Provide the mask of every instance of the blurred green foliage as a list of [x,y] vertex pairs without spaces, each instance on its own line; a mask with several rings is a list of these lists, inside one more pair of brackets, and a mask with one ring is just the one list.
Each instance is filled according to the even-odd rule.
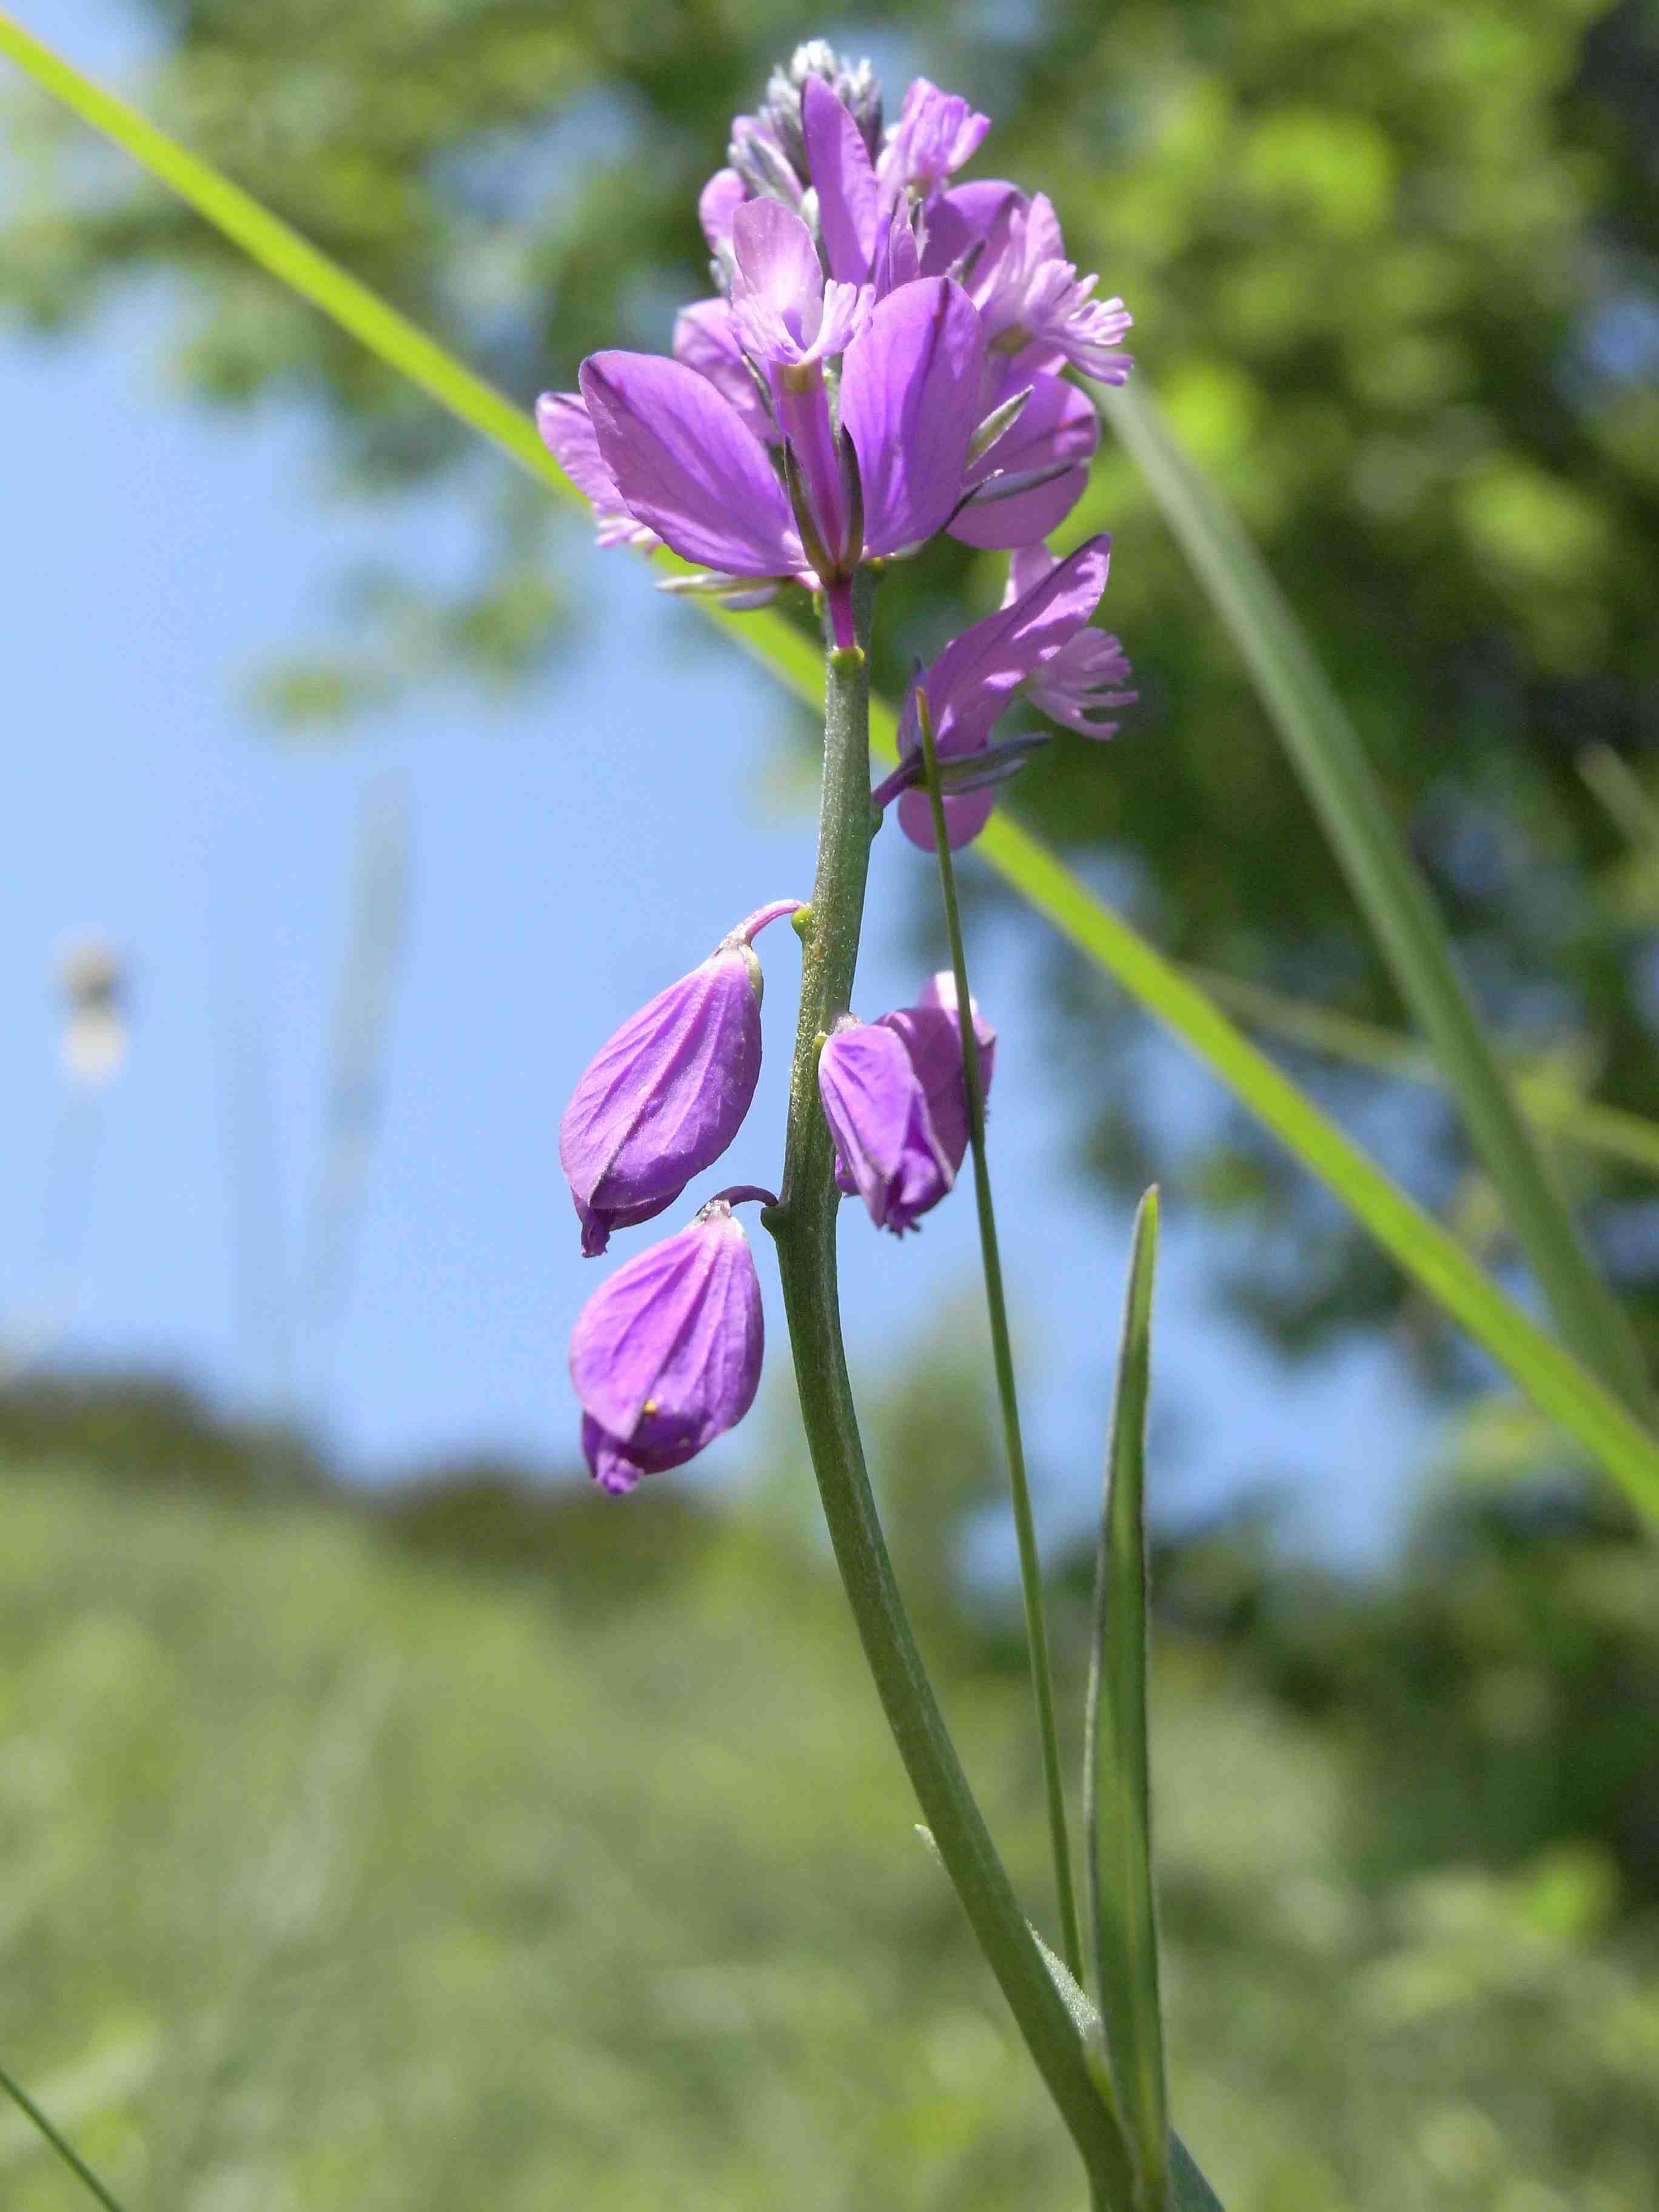
[[[1653,867],[1633,863],[1577,769],[1587,747],[1608,746],[1648,776],[1659,721],[1659,24],[1642,0],[1305,0],[949,9],[915,4],[819,26],[750,0],[545,7],[519,0],[143,0],[156,48],[139,94],[158,118],[525,401],[599,344],[665,345],[677,303],[708,288],[694,195],[773,60],[812,28],[875,50],[895,91],[913,68],[967,90],[997,118],[980,167],[1051,192],[1077,253],[1135,307],[1137,351],[1182,435],[1244,511],[1370,744],[1493,1016],[1622,1105],[1659,1115],[1652,994]],[[174,370],[187,390],[222,404],[276,398],[315,402],[342,489],[379,495],[444,479],[478,520],[471,573],[446,594],[415,575],[349,579],[344,647],[307,647],[261,679],[260,702],[298,725],[328,730],[444,668],[511,676],[551,649],[571,551],[537,493],[78,128],[24,93],[11,109],[0,301],[41,329],[69,330],[119,283],[171,271]],[[1048,832],[1127,860],[1110,879],[1177,952],[1361,1015],[1398,1016],[1314,823],[1228,648],[1127,464],[1109,452],[1073,526],[1116,532],[1110,617],[1133,653],[1146,695],[1109,760],[1069,739],[1024,780],[1018,801]],[[1339,1218],[1246,1129],[1223,1132],[1224,1187],[1264,1240],[1249,1305],[1289,1346],[1383,1316],[1403,1295]],[[994,567],[952,549],[899,574],[885,594],[887,680],[997,585]],[[1628,1171],[1573,1164],[1606,1255],[1625,1289],[1645,1295],[1659,1276],[1659,1239]],[[1102,1118],[1091,1157],[1127,1182],[1167,1147],[1149,1100],[1129,1098]],[[1462,1162],[1444,1112],[1426,1109],[1403,1168],[1428,1197],[1456,1200]],[[1386,1079],[1310,1070],[1343,1108],[1388,1127],[1404,1109]],[[1103,1045],[1124,1041],[1067,955],[1052,952],[1050,981]],[[1208,1136],[1188,1166],[1193,1192],[1217,1188]],[[1298,1264],[1273,1267],[1271,1232],[1290,1231]]]
[[[666,1481],[625,1507],[502,1467],[348,1498],[175,1392],[40,1387],[0,1398],[0,2051],[138,2212],[677,2207],[1075,2207],[1075,2167],[942,1878],[912,1833],[914,1813],[826,1562],[763,1512],[721,1515]],[[1215,1528],[1160,1552],[1153,1747],[1176,2113],[1233,2212],[1653,2212],[1659,2197],[1659,1761],[1652,1733],[1659,1633],[1651,1557],[1559,1492],[1467,1498],[1428,1522],[1402,1571],[1373,1586],[1271,1572],[1249,1526]],[[1046,1895],[1045,1847],[1022,1656],[963,1586],[917,1593],[953,1726],[1027,1895]],[[75,2196],[17,2116],[0,2114],[0,2199],[14,2212],[64,2212]],[[1082,1550],[1056,1589],[1067,1740],[1076,1744],[1091,1562]],[[885,1466],[896,1522],[946,1552],[951,1530],[908,1476],[915,1450]]]

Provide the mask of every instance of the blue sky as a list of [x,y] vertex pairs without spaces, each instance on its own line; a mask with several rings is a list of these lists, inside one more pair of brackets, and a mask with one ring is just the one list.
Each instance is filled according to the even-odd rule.
[[[286,748],[246,711],[250,672],[330,620],[330,583],[357,559],[447,562],[465,543],[459,511],[433,498],[370,510],[330,504],[313,427],[300,412],[212,419],[173,398],[161,374],[165,301],[138,296],[69,346],[45,348],[0,329],[0,405],[7,426],[9,834],[0,888],[0,1054],[9,1170],[0,1181],[0,1309],[16,1332],[40,1297],[43,1194],[60,1097],[51,961],[64,939],[94,931],[121,946],[134,969],[132,1051],[100,1106],[82,1255],[60,1358],[170,1369],[241,1405],[271,1395],[271,1321],[285,1310],[315,1179],[355,825],[367,792],[407,791],[412,830],[410,924],[387,1038],[385,1124],[368,1176],[348,1301],[325,1365],[305,1375],[306,1403],[349,1464],[366,1474],[477,1449],[568,1462],[575,1420],[563,1363],[569,1323],[606,1262],[582,1262],[556,1154],[558,1114],[586,1059],[627,1012],[698,959],[750,908],[811,886],[811,800],[780,768],[778,696],[620,554],[597,555],[574,526],[561,544],[580,613],[570,653],[506,706],[459,689],[404,703],[338,749]],[[1309,1534],[1347,1553],[1365,1548],[1431,1434],[1387,1351],[1374,1347],[1287,1373],[1213,1309],[1206,1289],[1210,1232],[1177,1213],[1169,1223],[1158,1342],[1157,1494],[1178,1517],[1263,1480],[1288,1488]],[[1038,965],[1035,926],[1000,929],[975,957],[976,990],[1000,1034],[992,1146],[1041,1507],[1048,1527],[1093,1510],[1128,1218],[1075,1177],[1077,1120],[1047,1055],[1052,1025],[1026,981]],[[950,1316],[977,1329],[973,1210],[967,1184],[902,1246],[842,1211],[848,1334],[860,1380],[872,1388]],[[925,863],[892,833],[877,842],[859,1011],[905,1002],[931,965],[914,952]],[[750,1123],[706,1184],[776,1179],[797,948],[782,927],[765,935],[767,1066]],[[746,1465],[787,1395],[787,1355],[769,1252],[756,1234],[771,1333],[766,1407],[682,1480],[721,1480]],[[1206,1081],[1162,1047],[1138,1059],[1179,1127],[1212,1110]],[[76,6],[70,49],[94,67],[119,58],[97,9]]]

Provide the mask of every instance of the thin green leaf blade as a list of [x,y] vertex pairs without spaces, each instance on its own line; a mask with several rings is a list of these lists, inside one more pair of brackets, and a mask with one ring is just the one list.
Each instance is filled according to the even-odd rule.
[[[1034,1927],[1029,1930],[1059,1994],[1079,2033],[1096,2062],[1101,2094],[1115,2116],[1117,2109],[1115,2087],[1100,2055],[1104,2050],[1104,2028],[1099,2008]],[[1223,2212],[1222,2203],[1200,2169],[1176,2130],[1171,2130],[1170,2165],[1175,2212]],[[945,1865],[932,1832],[923,1825],[917,1823],[915,1831],[943,1873]]]
[[0,2090],[9,2095],[65,2166],[107,2212],[124,2212],[119,2203],[37,2104],[7,2070],[0,2067]]
[[[1414,1204],[1222,1015],[1212,1002],[1079,881],[1054,853],[999,811],[977,842],[979,854],[1071,943],[1158,1019],[1362,1224],[1408,1276],[1436,1300],[1622,1488],[1643,1513],[1659,1522],[1659,1447],[1592,1374],[1536,1327],[1425,1211]],[[527,416],[269,212],[0,12],[0,49],[46,90],[162,179],[243,250],[563,497],[580,498],[541,444]],[[774,610],[738,614],[696,599],[697,611],[805,703],[817,705],[821,682],[817,652],[808,639]],[[872,738],[878,752],[896,757],[896,715],[889,703],[871,699]]]
[[1147,1579],[1144,1520],[1146,1424],[1150,1384],[1151,1322],[1158,1231],[1158,1195],[1155,1187],[1143,1197],[1134,1225],[1097,1561],[1093,1633],[1086,1711],[1084,1785],[1085,1838],[1097,1987],[1114,2077],[1146,2207],[1167,2208],[1171,2202],[1167,2105],[1151,1843],[1151,1813],[1147,1727]]
[[1650,1381],[1629,1319],[1597,1272],[1549,1163],[1462,981],[1430,892],[1393,823],[1384,793],[1360,738],[1255,545],[1219,491],[1172,439],[1148,392],[1127,386],[1097,392],[1097,403],[1133,459],[1234,641],[1325,830],[1380,951],[1432,1048],[1468,1133],[1563,1334],[1584,1364],[1640,1413],[1650,1407]]

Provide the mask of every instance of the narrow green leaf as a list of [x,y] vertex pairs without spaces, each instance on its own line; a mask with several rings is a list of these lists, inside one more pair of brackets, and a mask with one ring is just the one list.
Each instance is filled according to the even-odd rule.
[[1151,1845],[1151,1813],[1147,1732],[1147,1580],[1144,1522],[1145,1438],[1150,1376],[1150,1331],[1158,1229],[1157,1188],[1144,1196],[1134,1226],[1097,1550],[1092,1644],[1085,1713],[1084,1814],[1097,1990],[1115,2081],[1148,2212],[1164,2212],[1170,2202],[1169,2135]]
[[[1115,2085],[1104,2061],[1105,2038],[1102,2015],[1095,2002],[1034,1927],[1030,1931],[1050,1977],[1093,2063],[1103,2097],[1115,2115],[1117,2109]],[[1221,2203],[1176,2130],[1170,2135],[1170,2165],[1175,2212],[1223,2212]],[[943,1873],[945,1867],[935,1840],[926,1826],[917,1823],[915,1831]]]
[[123,2212],[120,2204],[42,2111],[7,2070],[0,2067],[0,2087],[13,2100],[61,2160],[107,2212]]
[[[1443,1086],[1444,1078],[1427,1050],[1415,1038],[1313,1002],[1295,1000],[1245,978],[1190,966],[1184,971],[1191,981],[1254,1029],[1339,1060],[1418,1083]],[[1553,1139],[1652,1174],[1659,1172],[1659,1124],[1633,1113],[1588,1100],[1546,1071],[1518,1066],[1514,1079],[1520,1102],[1537,1127]]]
[[[1000,812],[983,831],[975,848],[1056,930],[1157,1018],[1349,1209],[1383,1248],[1650,1516],[1659,1521],[1659,1449],[1623,1406],[1500,1291],[1438,1224],[1410,1200],[1222,1016],[1212,1001],[1081,884],[1051,851]],[[579,499],[539,441],[528,416],[268,211],[0,13],[0,52],[157,175],[255,259],[563,497]],[[816,647],[773,610],[738,615],[694,599],[696,610],[806,704],[818,706],[822,678]],[[895,758],[896,718],[890,704],[872,699],[872,735],[878,750]]]
[[1565,1338],[1585,1364],[1639,1413],[1650,1406],[1649,1380],[1630,1321],[1596,1272],[1568,1206],[1467,991],[1428,890],[1393,823],[1385,795],[1358,736],[1255,544],[1218,491],[1171,439],[1152,398],[1142,389],[1127,386],[1097,392],[1101,410],[1130,453],[1243,656],[1401,994],[1433,1048],[1467,1129]]

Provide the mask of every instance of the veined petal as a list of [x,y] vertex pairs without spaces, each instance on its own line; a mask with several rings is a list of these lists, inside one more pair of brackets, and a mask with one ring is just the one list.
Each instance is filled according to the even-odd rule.
[[819,222],[831,276],[840,281],[861,285],[869,281],[879,231],[880,198],[876,173],[862,135],[852,115],[823,80],[811,76],[802,88],[801,124],[813,185],[817,194]]
[[718,298],[688,305],[677,317],[672,343],[673,357],[704,377],[726,398],[757,437],[766,442],[775,442],[780,433],[766,410],[743,354],[728,302]]
[[[1103,594],[1109,573],[1110,538],[1103,533],[1086,541],[1068,556],[1039,576],[1021,596],[971,627],[945,646],[927,671],[924,681],[939,750],[942,756],[959,755],[983,743],[992,723],[1006,707],[1017,688],[1045,664],[1087,621]],[[903,740],[912,744],[907,715]],[[984,794],[963,794],[963,805]]]
[[824,279],[811,234],[801,217],[774,199],[757,199],[737,209],[732,222],[732,317],[747,350],[762,365],[797,362],[813,352],[823,315]]
[[651,526],[683,557],[735,574],[757,577],[794,573],[803,563],[784,492],[760,443],[730,403],[702,376],[678,362],[619,350],[592,356],[582,366],[580,380],[602,458],[631,513]]
[[742,949],[723,945],[696,969],[653,997],[617,1030],[585,1069],[560,1124],[560,1158],[586,1224],[588,1212],[622,1227],[641,1205],[657,1211],[724,1152],[736,1134],[751,1101],[761,1066],[762,1039],[755,957]]
[[570,1346],[570,1376],[585,1413],[641,1472],[679,1463],[739,1421],[752,1402],[760,1374],[763,1334],[759,1285],[747,1238],[725,1201],[713,1201],[690,1227],[641,1254],[603,1283],[578,1318]]
[[[934,1133],[954,1171],[960,1170],[969,1135],[966,1086],[953,976],[947,970],[932,978],[915,1005],[882,1015],[879,1024],[891,1029],[902,1040],[927,1100]],[[982,1095],[988,1099],[994,1072],[996,1035],[980,1013],[975,1001],[973,1014]]]
[[890,1030],[844,1018],[823,1045],[818,1065],[819,1093],[836,1148],[838,1185],[861,1196],[875,1224],[901,1234],[950,1190],[956,1170],[945,1156],[933,1131],[925,1093],[902,1038]]
[[538,397],[535,416],[539,434],[564,472],[593,506],[599,544],[629,543],[648,550],[660,542],[654,532],[631,516],[603,459],[584,401],[579,393],[546,393]]
[[699,218],[711,251],[717,254],[729,243],[734,211],[745,200],[746,190],[743,179],[733,168],[726,167],[716,172],[702,191],[698,204]]
[[865,513],[864,545],[868,555],[890,555],[919,545],[943,527],[960,496],[968,445],[978,422],[984,342],[976,313],[961,287],[941,278],[908,283],[878,304],[844,356],[841,393],[842,424],[859,460]]
[[960,95],[946,94],[927,79],[918,77],[908,87],[891,150],[894,164],[904,183],[923,192],[930,192],[972,158],[990,127],[990,118],[971,110],[967,100]]
[[[1099,419],[1086,394],[1060,377],[1041,374],[1028,378],[1032,394],[1015,422],[967,471],[967,482],[973,486],[1000,472],[1014,474],[1066,461],[1075,464],[1062,475],[1011,497],[982,504],[970,501],[949,525],[950,533],[964,543],[988,550],[1012,549],[1038,542],[1060,526],[1086,487],[1088,465],[1100,441]],[[1019,389],[1010,376],[1009,389]]]
[[894,202],[888,222],[883,226],[875,256],[872,279],[874,296],[879,300],[904,285],[916,281],[921,273],[919,249],[907,198],[901,193]]
[[1023,203],[1024,197],[1012,182],[981,179],[951,189],[936,196],[927,207],[921,270],[923,276],[948,275],[975,246],[983,245],[1010,203]]

